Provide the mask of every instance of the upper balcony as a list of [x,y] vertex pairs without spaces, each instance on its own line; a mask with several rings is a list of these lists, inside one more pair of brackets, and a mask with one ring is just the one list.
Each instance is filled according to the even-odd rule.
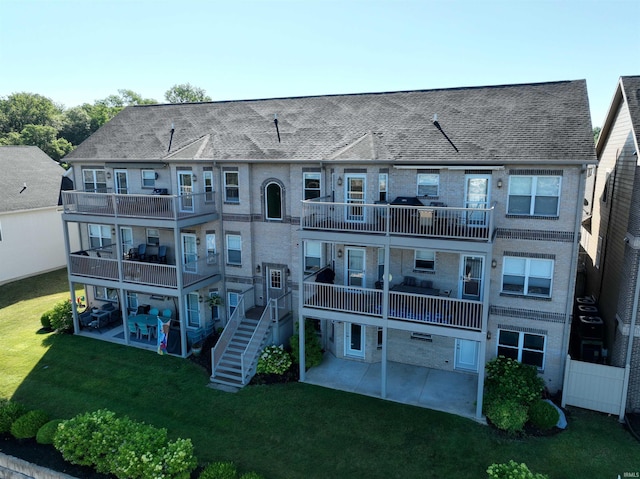
[[176,221],[185,219],[217,214],[213,193],[199,193],[179,195],[173,195],[155,194],[151,195],[135,194],[118,194],[107,192],[62,191],[64,213],[68,215],[75,215],[98,216],[106,218],[144,219]]
[[370,234],[391,235],[460,240],[471,240],[483,242],[491,242],[493,238],[494,222],[494,207],[486,208],[469,208],[438,206],[416,206],[385,204],[341,203],[327,201],[328,197],[306,200],[302,203],[301,229],[306,230],[314,230]]
[[220,274],[219,255],[215,254],[188,262],[180,267],[176,265],[146,262],[127,259],[119,260],[111,257],[107,249],[83,251],[69,254],[69,261],[68,265],[70,275],[130,283],[174,289],[178,288],[178,275],[181,275],[182,286],[187,287]]

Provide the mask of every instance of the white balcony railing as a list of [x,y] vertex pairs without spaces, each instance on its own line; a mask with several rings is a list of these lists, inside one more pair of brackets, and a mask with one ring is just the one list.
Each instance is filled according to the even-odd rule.
[[[477,301],[390,291],[389,296],[389,319],[434,324],[450,327],[480,331],[482,326],[482,303]],[[383,314],[382,308],[383,290],[310,282],[303,282],[303,306],[325,310],[372,316],[382,318]]]
[[[139,261],[122,260],[122,281],[147,285],[171,288],[177,288],[178,267],[174,265],[151,263]],[[88,256],[84,254],[72,253],[69,257],[70,273],[73,275],[118,281],[120,279],[117,259],[101,257]],[[214,255],[184,264],[181,270],[183,286],[188,286],[219,273],[219,255]]]
[[324,199],[302,201],[301,229],[377,234],[434,237],[454,239],[468,239],[488,241],[492,238],[494,208],[471,208],[377,204],[354,204],[329,202]]
[[131,194],[98,193],[74,191],[62,191],[64,213],[120,217],[125,218],[144,218],[173,220],[215,212],[214,194],[209,193],[202,193],[182,195],[153,195]]

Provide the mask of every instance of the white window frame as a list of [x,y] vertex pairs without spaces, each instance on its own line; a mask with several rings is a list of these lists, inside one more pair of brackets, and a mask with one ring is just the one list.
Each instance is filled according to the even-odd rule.
[[240,300],[241,296],[241,293],[235,292],[227,292],[227,308],[228,318],[230,318],[239,305]]
[[[231,203],[236,204],[240,203],[239,192],[239,171],[223,171],[224,191],[224,201],[227,203]],[[233,191],[236,191],[236,196],[230,196],[229,193]],[[231,176],[235,176],[235,182],[231,180]]]
[[[553,278],[555,265],[555,261],[551,259],[530,258],[509,256],[504,256],[503,261],[501,280],[501,292],[505,294],[509,294],[548,298],[552,298],[553,288]],[[509,290],[505,290],[505,275],[512,276],[523,276],[523,282],[522,291]],[[542,294],[531,290],[538,286],[530,284],[532,279],[549,280],[549,294]],[[537,263],[547,263],[550,267],[550,274],[543,276],[532,273],[532,269],[534,269]],[[516,262],[522,265],[518,268],[514,266]]]
[[383,282],[384,280],[383,275],[384,277],[384,264],[385,252],[385,248],[378,248],[377,259],[377,280]]
[[217,251],[216,244],[216,237],[215,233],[205,233],[205,244],[206,250],[207,264],[216,264],[216,255]]
[[[220,319],[220,306],[218,305],[213,305],[211,306],[212,314],[212,320],[215,321],[219,319]],[[210,289],[209,292],[209,298],[211,298],[215,296],[220,296],[219,291],[219,289],[215,288],[217,289]]]
[[126,297],[127,311],[128,311],[130,315],[135,315],[137,311],[139,303],[138,299],[138,295],[136,292],[128,291],[126,293]]
[[204,194],[204,199],[205,203],[209,203],[214,202],[214,190],[213,175],[213,171],[205,170],[203,173],[203,185],[205,196]]
[[114,288],[109,288],[101,286],[94,286],[94,298],[99,301],[118,302],[118,290]]
[[[509,178],[509,186],[507,210],[507,214],[511,215],[524,216],[551,217],[558,217],[560,209],[560,202],[562,187],[562,176],[556,175],[511,175]],[[536,212],[536,200],[540,198],[557,198],[557,203],[555,212],[550,213],[546,212]],[[530,179],[530,190],[528,194],[512,194],[514,179]],[[539,184],[540,180],[550,178],[557,179],[557,194],[542,194],[542,188]],[[526,197],[529,196],[529,212],[517,211],[512,211],[513,203],[512,198],[519,197]],[[541,192],[538,194],[539,189]]]
[[[85,192],[98,192],[105,193],[107,190],[107,184],[106,173],[105,169],[101,168],[82,168],[82,175],[83,187]],[[86,177],[88,172],[91,176],[91,178]],[[92,187],[88,188],[86,186],[92,184]]]
[[417,173],[417,196],[426,197],[439,197],[439,185],[440,173]]
[[[305,272],[311,272],[318,271],[324,265],[323,258],[323,249],[321,241],[304,241],[304,264]],[[318,265],[309,265],[309,259],[317,260],[317,264]],[[316,261],[312,261],[315,263]]]
[[269,285],[270,289],[282,289],[282,285],[283,279],[282,270],[278,269],[274,269],[270,268],[269,271]]
[[112,241],[111,226],[107,225],[97,224],[88,224],[88,234],[90,249],[96,249],[101,248],[112,245]]
[[388,202],[388,180],[389,176],[388,173],[379,173],[378,188],[378,201],[383,202]]
[[141,169],[141,176],[142,188],[155,188],[155,183],[157,178],[157,174],[155,170],[147,169]]
[[[496,347],[496,356],[501,355],[505,356],[504,351],[501,351],[501,348],[510,350],[517,351],[517,358],[513,358],[522,363],[535,366],[540,371],[544,371],[546,358],[547,335],[541,334],[524,332],[507,329],[498,329],[498,337]],[[526,336],[535,336],[543,339],[543,346],[542,350],[529,348],[525,348],[525,342]],[[514,334],[518,334],[518,345],[516,346],[505,344],[501,344],[502,332],[505,332]],[[527,361],[523,361],[523,353],[539,354],[542,355],[542,361],[540,366]]]
[[[242,239],[241,235],[233,234],[226,234],[225,238],[226,252],[226,264],[231,265],[242,266]],[[229,253],[231,251],[237,251],[240,257],[239,261],[231,261]],[[239,245],[229,243],[237,241]]]
[[[414,251],[414,269],[421,271],[435,271],[436,252],[433,250],[419,249]],[[419,261],[425,263],[430,263],[433,265],[430,267],[427,265],[419,265],[418,263]]]
[[196,329],[201,327],[200,309],[199,302],[199,296],[197,292],[192,292],[185,295],[185,310],[187,317],[187,327]]
[[[318,198],[321,196],[322,180],[322,176],[320,172],[303,172],[303,200]],[[317,187],[312,183],[317,180]],[[312,187],[308,186],[311,182]]]
[[160,244],[160,232],[158,228],[146,228],[146,244],[150,246],[159,246]]

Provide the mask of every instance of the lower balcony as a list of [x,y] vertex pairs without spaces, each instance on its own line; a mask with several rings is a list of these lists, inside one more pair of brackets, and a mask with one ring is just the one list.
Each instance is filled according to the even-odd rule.
[[178,288],[178,275],[181,274],[183,287],[189,286],[211,277],[220,273],[218,255],[211,255],[206,258],[186,263],[179,268],[175,265],[144,262],[140,261],[124,260],[119,263],[118,259],[88,256],[84,252],[69,254],[69,271],[71,275],[132,283],[169,288]]
[[[482,302],[464,299],[448,298],[445,292],[434,291],[430,294],[421,294],[396,291],[389,291],[389,305],[388,318],[401,321],[436,324],[442,326],[475,331],[480,331],[482,327]],[[383,290],[312,282],[303,282],[303,307],[383,318]]]

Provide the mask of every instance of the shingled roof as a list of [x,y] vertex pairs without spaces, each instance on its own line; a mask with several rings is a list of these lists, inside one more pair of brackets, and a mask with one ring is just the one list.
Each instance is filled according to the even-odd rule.
[[37,147],[33,146],[0,146],[0,208],[0,213],[57,206],[60,193],[62,178],[65,171],[59,164]]
[[[66,157],[66,161],[154,161],[209,160],[292,161],[387,160],[398,164],[429,163],[491,164],[509,162],[595,162],[591,121],[585,80],[544,83],[430,90],[181,104],[149,105],[127,107]],[[458,150],[454,148],[432,122],[436,113],[439,124]],[[273,115],[277,115],[280,138],[278,142]],[[168,151],[172,126],[175,131]]]

